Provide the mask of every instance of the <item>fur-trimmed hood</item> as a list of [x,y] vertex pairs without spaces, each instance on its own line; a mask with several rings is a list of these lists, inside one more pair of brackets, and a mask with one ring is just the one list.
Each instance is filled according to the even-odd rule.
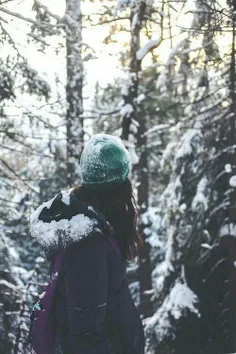
[[102,217],[100,213],[91,206],[80,200],[73,189],[66,191],[62,191],[56,196],[47,202],[39,206],[32,214],[30,220],[30,231],[32,236],[36,238],[38,242],[42,245],[48,260],[50,261],[59,248],[67,248],[71,243],[80,242],[95,232],[106,234],[108,236],[112,233],[112,229],[109,223]]

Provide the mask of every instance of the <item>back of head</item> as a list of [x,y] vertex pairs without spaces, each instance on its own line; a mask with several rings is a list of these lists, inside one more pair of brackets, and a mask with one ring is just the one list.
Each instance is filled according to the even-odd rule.
[[91,188],[107,187],[123,183],[130,172],[131,166],[130,156],[120,139],[107,134],[95,134],[86,145],[82,153],[80,163],[82,182],[83,185]]
[[104,134],[97,134],[88,142],[81,156],[80,166],[82,181],[82,186],[76,188],[80,198],[91,204],[100,211],[112,226],[117,234],[117,240],[124,258],[129,259],[133,259],[137,254],[137,246],[141,245],[141,240],[137,233],[136,226],[136,222],[137,214],[135,201],[133,195],[131,182],[128,177],[131,167],[131,163],[129,153],[124,146],[121,140],[110,135]]

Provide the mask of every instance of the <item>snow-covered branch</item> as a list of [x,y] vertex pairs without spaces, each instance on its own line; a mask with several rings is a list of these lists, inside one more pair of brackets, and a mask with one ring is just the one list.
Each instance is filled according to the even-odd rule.
[[155,132],[161,131],[170,127],[170,125],[168,124],[159,124],[157,125],[156,125],[146,131],[146,132],[142,135],[147,136]]
[[152,39],[147,42],[144,46],[137,51],[136,56],[137,60],[142,61],[147,54],[151,51],[156,48],[161,44],[162,40],[161,36],[160,38],[156,39],[157,40]]
[[166,85],[166,82],[168,74],[168,69],[173,63],[173,61],[175,57],[178,53],[181,47],[184,43],[185,41],[189,39],[189,33],[186,37],[186,34],[183,39],[175,45],[171,51],[167,60],[165,66],[164,70],[161,72],[158,78],[156,86],[158,90],[159,89],[162,88],[161,87]]
[[0,159],[0,163],[1,161],[2,165],[6,167],[8,171],[10,171],[13,175],[14,177],[20,180],[32,191],[37,193],[38,191],[34,188],[23,178],[12,168],[11,167],[6,161],[1,158]]
[[42,22],[36,21],[28,17],[22,15],[16,12],[14,12],[1,6],[0,7],[0,12],[3,12],[7,14],[17,18],[26,22],[31,23],[40,28],[41,28],[45,29],[50,28],[50,32],[52,29],[52,27],[57,26],[61,27],[60,26],[62,25],[51,25],[45,22]]
[[0,281],[0,285],[2,285],[8,288],[9,289],[13,290],[14,291],[18,290],[17,289],[17,287],[13,284],[3,279],[1,280]]
[[96,23],[92,24],[92,26],[99,26],[105,24],[107,24],[119,21],[128,20],[129,20],[129,17],[125,16],[123,17],[119,17],[103,20],[101,20]]
[[57,15],[53,13],[49,10],[47,6],[43,5],[40,1],[36,0],[35,1],[35,2],[38,6],[39,7],[40,7],[49,15],[55,19],[59,22],[61,22],[61,20],[60,16]]
[[42,44],[46,46],[50,46],[42,37],[37,35],[33,33],[29,33],[27,34],[30,38],[31,37],[37,41],[42,43]]

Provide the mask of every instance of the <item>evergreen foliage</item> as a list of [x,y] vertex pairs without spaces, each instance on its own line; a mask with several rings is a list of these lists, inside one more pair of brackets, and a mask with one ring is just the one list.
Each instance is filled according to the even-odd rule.
[[[143,318],[146,334],[146,354],[223,354],[236,352],[235,332],[236,322],[236,243],[236,188],[236,139],[235,122],[236,116],[235,57],[236,1],[197,0],[193,3],[186,1],[119,0],[83,2],[68,0],[62,16],[49,1],[33,1],[26,12],[19,4],[19,10],[10,0],[0,3],[0,186],[0,353],[27,354],[26,340],[29,323],[29,313],[36,297],[48,279],[48,268],[39,245],[29,234],[29,216],[35,207],[54,196],[61,190],[79,183],[79,160],[84,143],[92,133],[105,133],[121,137],[130,152],[132,161],[132,177],[139,210],[139,229],[145,245],[140,252],[139,263],[126,265],[132,294]],[[103,68],[96,67],[96,74],[89,72],[103,50],[117,63],[117,70],[105,84],[94,77],[102,70],[106,73],[106,62]],[[100,52],[84,42],[89,28],[92,34],[101,32]]]

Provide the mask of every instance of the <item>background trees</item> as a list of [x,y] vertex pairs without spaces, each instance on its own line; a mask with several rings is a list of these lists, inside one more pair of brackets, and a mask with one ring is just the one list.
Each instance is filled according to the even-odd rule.
[[68,0],[64,3],[30,1],[7,1],[0,4],[1,75],[0,80],[0,210],[1,220],[0,229],[1,271],[0,288],[0,313],[1,345],[7,353],[27,353],[24,344],[26,339],[29,309],[37,294],[47,280],[47,268],[38,245],[29,236],[28,219],[33,207],[50,198],[61,190],[79,182],[78,160],[84,143],[93,132],[107,132],[121,137],[131,154],[133,165],[132,176],[139,209],[139,229],[144,241],[138,264],[128,264],[128,271],[131,290],[145,323],[147,353],[223,354],[236,351],[234,335],[236,324],[236,296],[235,193],[235,146],[235,21],[236,5],[234,1],[198,0],[194,3],[186,1],[128,1],[84,2]]

